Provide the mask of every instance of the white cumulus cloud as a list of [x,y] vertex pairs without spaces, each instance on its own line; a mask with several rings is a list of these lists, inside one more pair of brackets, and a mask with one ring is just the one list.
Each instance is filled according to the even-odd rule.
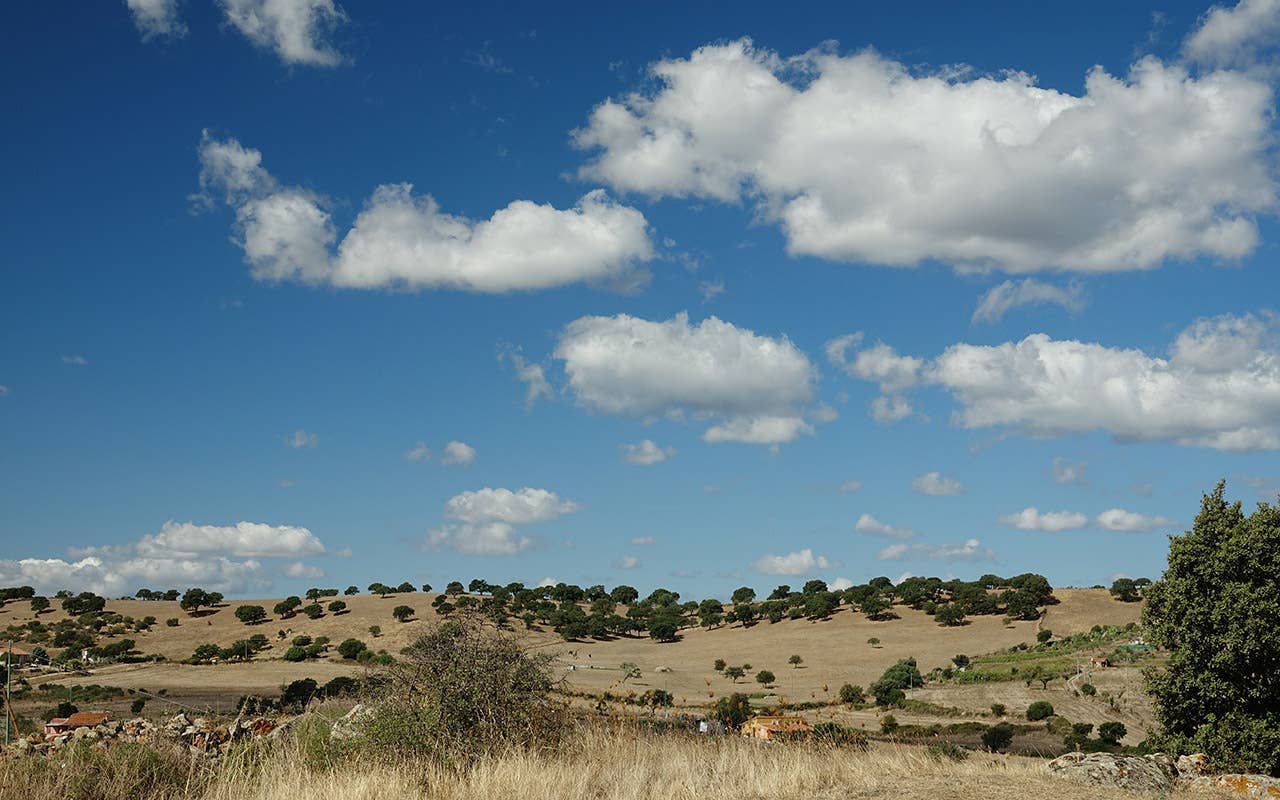
[[1202,17],[1197,27],[1184,41],[1184,52],[1190,59],[1212,65],[1249,65],[1255,58],[1259,49],[1275,43],[1280,36],[1280,0],[1241,0],[1234,7],[1214,6]]
[[286,565],[281,571],[284,576],[296,579],[317,579],[326,577],[325,572],[318,567],[300,562],[293,562]]
[[1020,511],[1012,514],[1002,516],[998,519],[1001,524],[1021,530],[1034,531],[1057,532],[1081,528],[1088,524],[1088,517],[1080,512],[1062,511],[1041,512],[1034,507],[1028,507]]
[[286,445],[291,448],[298,449],[305,449],[318,447],[319,437],[316,433],[308,432],[303,429],[299,429],[284,440]]
[[613,566],[618,569],[627,570],[634,569],[640,566],[640,561],[636,558],[632,556],[625,556],[614,562]]
[[1167,357],[1073,340],[1056,340],[1042,333],[997,345],[954,344],[921,368],[921,383],[944,387],[961,405],[952,418],[961,428],[1003,427],[1040,438],[1103,430],[1119,441],[1165,441],[1229,451],[1280,449],[1280,348],[1277,316],[1244,314],[1198,320],[1177,336]]
[[611,317],[586,316],[569,323],[563,331],[553,357],[562,361],[569,385],[579,404],[593,411],[640,417],[692,415],[720,419],[702,435],[707,442],[734,441],[771,444],[789,441],[813,429],[803,418],[804,407],[810,402],[817,371],[806,355],[785,337],[766,337],[711,316],[694,325],[683,312],[668,320],[655,322],[622,314]]
[[431,456],[431,452],[428,446],[424,443],[420,441],[403,454],[403,458],[410,461],[425,462],[430,460]]
[[644,281],[638,265],[654,257],[647,222],[638,210],[612,202],[602,190],[587,193],[569,210],[518,199],[479,222],[444,212],[430,195],[415,195],[409,183],[379,185],[341,240],[325,200],[309,190],[279,185],[261,165],[261,153],[232,139],[218,140],[205,133],[200,146],[200,201],[207,204],[220,195],[235,212],[237,239],[256,279],[268,282],[290,281],[352,289],[454,289],[483,293],[530,291],[582,282],[628,287]]
[[934,471],[917,476],[912,482],[912,487],[914,491],[920,494],[932,496],[954,496],[962,494],[964,489],[960,481],[952,477],[944,476],[939,472]]
[[1113,508],[1104,511],[1097,516],[1097,523],[1102,527],[1110,531],[1133,532],[1145,532],[1157,528],[1170,526],[1175,524],[1173,520],[1160,516],[1150,516],[1117,508]]
[[266,558],[271,557],[295,557],[326,552],[323,543],[306,527],[283,525],[275,526],[263,523],[241,522],[230,526],[198,525],[191,522],[180,523],[169,521],[164,524],[158,533],[144,536],[136,544],[137,553],[143,557],[166,558],[192,558],[208,554],[225,554],[242,557]]
[[800,575],[809,574],[816,570],[823,570],[831,568],[832,564],[822,555],[815,556],[811,550],[807,548],[784,555],[764,555],[752,564],[755,570],[764,574],[779,575]]
[[619,445],[625,459],[628,463],[641,466],[648,466],[660,463],[676,455],[676,450],[670,447],[662,448],[650,439],[645,439],[636,444],[626,443]]
[[477,458],[477,453],[475,449],[463,442],[454,440],[446,444],[441,455],[441,463],[447,465],[471,466]]
[[124,0],[141,35],[144,42],[156,38],[179,38],[187,34],[187,29],[179,17],[178,0]]
[[1264,79],[1233,71],[1189,72],[1185,66],[1144,57],[1119,76],[1095,66],[1086,76],[1082,95],[1038,87],[1032,75],[1010,70],[991,75],[963,68],[920,70],[868,49],[846,56],[827,46],[788,58],[741,40],[699,47],[687,58],[667,58],[652,65],[653,88],[600,103],[573,139],[591,155],[579,174],[625,192],[755,203],[759,215],[782,226],[790,252],[846,261],[908,267],[936,259],[967,269],[996,267],[1013,273],[1055,269],[1096,272],[1153,268],[1170,259],[1236,259],[1253,251],[1259,241],[1255,217],[1275,208],[1275,187],[1270,166],[1272,89]]
[[533,545],[531,537],[519,535],[516,526],[549,521],[580,510],[580,506],[547,490],[526,487],[514,492],[504,488],[488,488],[464,492],[453,497],[445,505],[444,516],[459,522],[445,524],[428,532],[427,545],[433,549],[448,547],[464,554],[481,555],[514,555]]
[[335,66],[344,62],[343,57],[327,39],[328,35],[348,20],[347,16],[333,0],[218,0],[227,21],[243,35],[257,46],[274,51],[284,63],[314,66]]
[[854,529],[859,532],[887,538],[900,539],[911,539],[917,536],[916,531],[909,528],[894,526],[881,521],[869,514],[863,513],[855,523]]

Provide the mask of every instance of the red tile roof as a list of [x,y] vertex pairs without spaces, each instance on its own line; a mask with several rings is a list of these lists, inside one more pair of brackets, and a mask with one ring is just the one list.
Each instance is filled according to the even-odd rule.
[[102,724],[110,719],[110,715],[106,713],[96,712],[77,712],[68,717],[65,724],[72,729],[79,727],[91,727]]

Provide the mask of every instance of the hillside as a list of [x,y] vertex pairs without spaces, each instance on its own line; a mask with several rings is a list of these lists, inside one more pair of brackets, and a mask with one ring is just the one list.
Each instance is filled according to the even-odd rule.
[[[1088,630],[1095,625],[1124,625],[1138,620],[1140,604],[1117,602],[1102,589],[1062,589],[1042,620],[1003,624],[999,616],[977,616],[961,627],[941,627],[927,614],[896,606],[899,618],[874,622],[844,606],[827,621],[791,620],[745,628],[736,624],[710,629],[686,628],[676,642],[659,643],[645,636],[566,642],[551,632],[514,625],[527,646],[549,654],[566,691],[595,693],[663,689],[673,694],[676,706],[698,706],[735,691],[761,692],[752,675],[765,668],[777,676],[769,701],[825,701],[834,699],[844,682],[867,686],[899,658],[916,657],[922,672],[947,665],[956,654],[975,656],[1035,641],[1037,630],[1050,629],[1058,636]],[[339,675],[363,673],[364,668],[332,651],[318,659],[293,664],[279,659],[289,640],[298,635],[325,636],[335,645],[347,638],[359,638],[372,648],[395,654],[438,620],[429,604],[435,595],[408,594],[384,598],[365,595],[346,597],[348,611],[312,620],[300,615],[250,626],[235,619],[236,605],[274,606],[278,599],[232,601],[206,615],[191,617],[172,601],[109,600],[107,610],[139,619],[152,615],[160,621],[149,631],[128,635],[142,654],[163,654],[167,662],[95,666],[91,676],[50,676],[38,682],[63,685],[94,683],[151,692],[165,691],[170,699],[190,706],[226,709],[242,694],[274,695],[284,683],[307,676],[323,682]],[[913,697],[979,714],[996,701],[1017,709],[1056,690],[1071,707],[1073,720],[1102,722],[1115,715],[1095,701],[1077,702],[1066,689],[1028,690],[1021,681],[975,686],[939,685],[915,691]],[[251,662],[196,666],[181,664],[200,643],[227,645],[256,633],[264,634],[274,643]],[[876,726],[876,712],[831,707],[814,713],[849,723]],[[0,625],[20,625],[34,618],[26,603],[10,603],[0,610]],[[716,658],[733,665],[752,665],[748,676],[735,683],[713,669]],[[1136,670],[1114,670],[1104,680],[1117,684],[1117,692],[1133,688]],[[403,624],[392,619],[391,609],[402,604],[415,608],[419,617]],[[1144,706],[1123,717],[1137,735],[1146,725]],[[642,675],[623,682],[622,662],[635,663]],[[60,610],[39,615],[45,625],[66,617]],[[804,660],[798,669],[787,664],[793,653]],[[368,631],[375,624],[383,630],[376,639]],[[939,721],[924,713],[916,722]],[[164,625],[169,618],[178,618],[177,628]]]

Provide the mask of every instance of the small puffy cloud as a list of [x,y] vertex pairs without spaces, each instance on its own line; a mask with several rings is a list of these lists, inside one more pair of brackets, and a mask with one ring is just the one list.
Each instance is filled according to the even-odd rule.
[[1065,511],[1041,512],[1034,507],[1027,507],[1021,511],[1000,517],[998,521],[1004,525],[1021,530],[1032,531],[1057,532],[1082,528],[1088,524],[1088,516],[1078,512]]
[[1053,460],[1052,472],[1054,481],[1063,485],[1083,485],[1087,482],[1086,478],[1087,462],[1069,462],[1062,458],[1058,457]]
[[469,466],[474,463],[477,457],[476,450],[463,442],[454,440],[445,445],[441,458],[441,463],[447,465]]
[[1117,508],[1112,508],[1098,514],[1096,519],[1099,526],[1107,530],[1125,532],[1145,532],[1157,528],[1170,526],[1176,524],[1173,520],[1160,516],[1149,516]]
[[655,322],[622,314],[611,317],[582,317],[570,323],[563,331],[553,357],[563,362],[569,385],[579,404],[592,411],[639,417],[692,415],[722,419],[702,435],[707,442],[732,441],[771,444],[789,441],[813,429],[802,417],[804,407],[810,402],[817,371],[806,355],[785,337],[776,338],[760,335],[712,316],[692,325],[684,312],[668,320]]
[[660,463],[676,455],[676,450],[670,447],[662,448],[650,439],[646,439],[634,444],[626,443],[619,445],[625,460],[632,465],[648,466]]
[[326,577],[325,571],[315,566],[305,564],[301,562],[292,562],[287,565],[281,570],[281,574],[287,577],[295,579],[317,579]]
[[6,385],[0,385],[0,397],[6,397],[10,392],[10,388]]
[[952,422],[967,429],[1002,427],[1041,438],[1103,430],[1119,441],[1166,441],[1227,451],[1280,450],[1280,320],[1274,315],[1244,314],[1198,320],[1177,336],[1166,359],[1146,352],[1033,334],[1019,341],[993,345],[954,344],[922,368],[922,383],[944,387],[961,405]]
[[855,585],[850,579],[842,577],[838,577],[827,584],[830,591],[843,591],[853,587]]
[[617,569],[627,570],[634,569],[640,566],[640,561],[636,558],[632,556],[627,556],[621,558],[612,564]]
[[702,296],[704,303],[710,302],[725,292],[726,287],[723,281],[701,281],[698,286],[699,292]]
[[845,481],[840,484],[839,489],[840,493],[846,494],[859,492],[862,488],[862,483],[855,479],[851,479]]
[[312,532],[304,527],[283,525],[275,526],[262,523],[240,522],[232,526],[198,525],[191,522],[181,523],[169,521],[155,534],[143,536],[136,546],[137,553],[143,557],[164,558],[192,558],[209,554],[225,554],[243,557],[295,557],[326,552],[324,546]]
[[227,21],[244,36],[257,46],[274,51],[284,63],[314,66],[337,66],[345,60],[327,39],[329,34],[347,21],[347,15],[331,0],[218,0]]
[[914,410],[908,401],[901,395],[890,396],[882,395],[873,399],[869,406],[869,414],[877,423],[889,424],[903,420],[913,415]]
[[543,588],[552,587],[561,582],[555,578],[545,577],[535,585],[535,588]]
[[403,454],[403,458],[410,461],[425,462],[431,458],[431,452],[428,446],[424,443],[420,441]]
[[201,165],[199,202],[207,205],[220,195],[236,214],[236,235],[255,279],[273,283],[286,281],[353,289],[453,289],[482,293],[533,291],[583,282],[626,288],[642,284],[646,274],[637,266],[654,258],[646,220],[640,211],[614,202],[601,190],[587,193],[569,210],[518,199],[493,213],[489,219],[476,221],[443,212],[434,197],[414,194],[410,183],[379,185],[341,239],[324,199],[306,189],[282,186],[261,166],[261,153],[232,139],[218,140],[205,132],[199,150]]
[[1280,37],[1280,0],[1241,0],[1234,7],[1214,6],[1202,17],[1196,29],[1189,35],[1184,44],[1184,52],[1191,60],[1210,65],[1250,65],[1261,48],[1274,44]]
[[655,538],[651,536],[643,536],[639,537],[634,537],[631,541],[632,546],[644,546],[653,545],[655,542]]
[[64,364],[80,366],[88,365],[88,361],[83,355],[64,355],[61,359]]
[[1029,305],[1057,305],[1072,313],[1079,313],[1085,306],[1084,291],[1078,283],[1071,283],[1066,286],[1059,286],[1029,278],[1018,281],[1008,280],[992,288],[982,295],[971,318],[972,322],[996,323],[1010,310]]
[[828,342],[824,349],[831,364],[852,376],[865,380],[879,383],[882,392],[889,393],[898,392],[913,387],[918,383],[923,361],[917,358],[899,355],[893,348],[882,342],[857,351],[852,358],[847,357],[849,348],[859,346],[864,336],[859,332],[839,337]]
[[809,548],[779,556],[775,555],[764,555],[752,564],[753,568],[757,571],[765,574],[778,575],[800,575],[809,574],[816,570],[823,570],[831,568],[832,564],[822,555],[815,556]]
[[930,544],[926,543],[896,544],[883,548],[877,555],[878,560],[903,560],[913,558],[954,562],[959,561],[973,561],[994,560],[994,552],[983,546],[978,538],[970,538],[962,544]]
[[503,488],[485,488],[480,490],[464,492],[451,498],[446,504],[445,516],[471,523],[481,523],[498,521],[513,524],[526,524],[546,521],[579,511],[579,506],[571,501],[561,499],[557,494],[543,489],[523,488],[516,492]]
[[540,397],[552,398],[554,394],[551,386],[545,375],[545,370],[541,364],[527,361],[519,350],[511,348],[504,348],[499,354],[499,361],[509,360],[518,380],[525,384],[526,388],[525,397],[526,406],[531,408]]
[[882,537],[897,539],[912,539],[917,535],[915,531],[909,528],[897,527],[880,521],[870,514],[864,513],[859,518],[854,525],[854,529],[859,532]]
[[461,553],[475,555],[514,555],[533,545],[532,539],[518,534],[516,526],[548,521],[578,511],[580,507],[571,501],[563,500],[553,492],[541,489],[525,488],[515,492],[504,488],[486,488],[465,492],[450,498],[445,507],[444,516],[457,521],[428,531],[427,544],[432,550],[447,547]]
[[808,435],[813,433],[813,427],[801,417],[781,416],[759,416],[757,417],[738,417],[723,424],[714,426],[706,430],[701,437],[705,442],[712,443],[732,442],[775,445],[792,441],[802,434]]
[[[759,217],[781,226],[790,253],[850,262],[909,267],[938,260],[965,270],[998,268],[1015,274],[1049,270],[1101,272],[1155,268],[1170,260],[1237,259],[1255,250],[1259,239],[1256,217],[1275,208],[1276,192],[1271,167],[1273,89],[1265,79],[1233,70],[1191,73],[1185,65],[1142,57],[1121,76],[1093,67],[1079,95],[1038,87],[1033,76],[1012,69],[990,74],[950,66],[927,71],[886,57],[870,48],[844,56],[829,45],[786,57],[743,39],[699,47],[686,58],[667,58],[651,65],[648,88],[597,104],[573,141],[591,156],[578,175],[632,193],[753,204]],[[1204,29],[1231,28],[1210,47],[1208,32],[1193,37],[1192,52],[1229,50],[1255,23],[1276,0],[1247,0],[1248,21],[1228,26],[1207,19]]]
[[303,429],[298,429],[291,435],[284,440],[286,445],[291,448],[300,449],[314,448],[318,446],[319,438],[317,434],[309,432]]
[[156,38],[179,38],[187,34],[187,28],[179,18],[178,9],[178,0],[124,0],[144,42]]
[[960,481],[954,478],[941,475],[941,473],[934,471],[917,476],[912,482],[912,489],[919,494],[931,496],[954,496],[962,494],[964,490]]

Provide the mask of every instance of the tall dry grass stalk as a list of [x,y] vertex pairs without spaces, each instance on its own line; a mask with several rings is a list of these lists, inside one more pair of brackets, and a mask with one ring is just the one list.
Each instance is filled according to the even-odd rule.
[[1075,785],[1046,775],[1039,760],[976,755],[961,763],[934,760],[922,748],[878,746],[864,752],[797,745],[773,745],[730,737],[718,739],[597,732],[586,733],[558,753],[514,753],[482,761],[465,770],[398,764],[372,764],[367,761],[318,770],[297,758],[276,758],[262,772],[225,773],[198,797],[202,800],[291,800],[314,797],[329,800],[502,800],[506,798],[545,798],[559,800],[829,800],[853,798],[892,798],[896,800],[1025,800],[1029,797],[1081,800],[1136,797],[1131,794]]

